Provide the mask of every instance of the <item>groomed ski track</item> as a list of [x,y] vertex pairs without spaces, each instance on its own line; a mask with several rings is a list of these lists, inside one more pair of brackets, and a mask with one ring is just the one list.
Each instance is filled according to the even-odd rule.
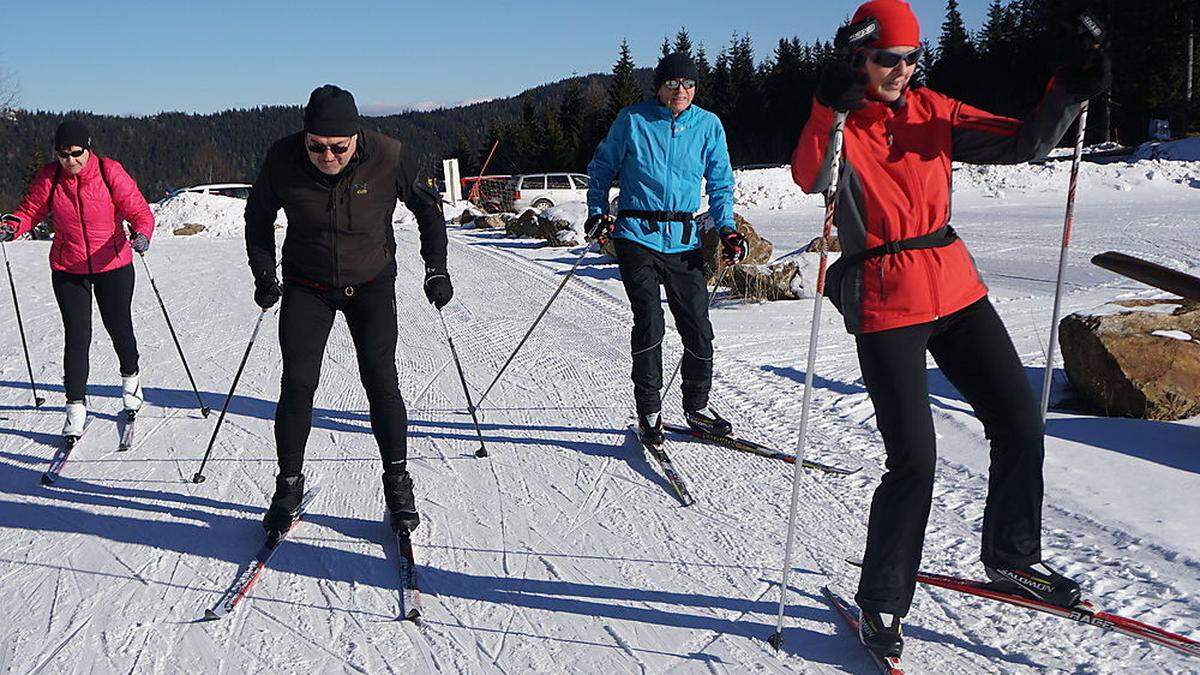
[[[882,454],[849,339],[832,316],[823,333],[809,457],[866,468],[847,478],[807,472],[801,491],[799,537],[782,659],[764,641],[773,629],[791,466],[677,438],[669,450],[698,502],[682,509],[654,464],[629,434],[628,309],[612,268],[590,255],[484,405],[481,422],[491,458],[473,458],[477,443],[435,314],[422,295],[416,232],[399,228],[400,375],[411,424],[409,454],[423,520],[414,540],[425,607],[420,627],[396,622],[398,588],[381,517],[380,467],[348,331],[337,321],[327,350],[305,470],[323,493],[238,613],[219,623],[197,622],[261,542],[260,519],[275,473],[272,419],[279,378],[276,318],[268,315],[201,486],[189,483],[214,421],[201,419],[147,281],[140,277],[134,306],[147,398],[134,451],[116,454],[120,391],[114,354],[97,319],[92,354],[91,411],[98,416],[54,487],[39,485],[61,425],[61,324],[50,288],[44,242],[11,245],[38,382],[50,399],[41,411],[32,409],[9,301],[1,302],[0,513],[0,666],[13,672],[439,672],[504,673],[547,672],[870,672],[872,667],[818,591],[830,579],[852,594],[857,572],[840,561],[860,554],[871,492],[882,471]],[[911,672],[1185,672],[1198,664],[1165,649],[947,592],[918,589],[904,659]],[[539,261],[528,243],[451,227],[450,264],[457,297],[446,314],[474,392],[485,387],[553,289],[575,248]],[[1107,602],[1103,608],[1187,632],[1197,627],[1197,562],[1165,543],[1142,538],[1047,498],[1045,547]],[[218,408],[256,316],[241,242],[162,237],[155,244],[159,282],[207,404]],[[810,300],[791,304],[795,335],[779,328],[762,337],[719,327],[714,397],[749,436],[790,450],[795,438]],[[986,472],[942,457],[923,567],[934,570],[975,573]],[[976,443],[986,466],[983,434],[962,403],[946,396],[935,407],[942,442]],[[1027,338],[1043,295],[997,305]],[[667,340],[666,368],[678,358],[678,339]],[[1041,364],[1018,337],[1027,365]],[[666,412],[681,414],[673,394]]]

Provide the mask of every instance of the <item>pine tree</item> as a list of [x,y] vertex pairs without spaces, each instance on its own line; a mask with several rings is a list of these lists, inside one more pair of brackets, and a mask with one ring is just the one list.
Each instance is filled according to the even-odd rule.
[[930,73],[930,85],[939,91],[956,98],[971,98],[971,90],[977,82],[975,77],[977,62],[975,50],[970,35],[966,29],[956,0],[947,0],[946,20],[942,23],[942,32],[939,38],[937,58]]
[[574,79],[569,82],[561,104],[559,122],[564,138],[565,152],[568,157],[567,164],[564,168],[571,170],[578,170],[580,162],[580,148],[583,138],[585,126],[585,104],[582,87],[579,79]]
[[701,44],[696,47],[695,63],[698,73],[696,94],[694,100],[695,105],[712,110],[712,95],[711,90],[712,68],[708,60],[704,46]]
[[633,75],[636,65],[631,56],[631,50],[627,39],[623,39],[619,48],[619,57],[612,70],[613,78],[610,82],[608,90],[608,114],[607,123],[610,125],[622,108],[641,101],[643,97],[643,90]]
[[685,55],[693,59],[693,45],[688,32],[685,27],[681,27],[675,36],[674,51]]
[[664,36],[663,40],[660,47],[661,51],[661,57],[667,57],[671,52],[671,46],[668,38]]

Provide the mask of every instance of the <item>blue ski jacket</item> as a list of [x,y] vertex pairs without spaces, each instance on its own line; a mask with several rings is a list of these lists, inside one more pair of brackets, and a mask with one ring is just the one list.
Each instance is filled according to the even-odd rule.
[[[609,212],[608,195],[614,176],[620,179],[619,209],[623,210],[666,211],[695,213],[700,207],[701,180],[705,179],[712,222],[720,231],[735,228],[733,213],[734,178],[723,125],[716,115],[694,104],[674,118],[669,109],[654,100],[629,106],[621,110],[604,140],[600,143],[588,168],[590,183],[587,200],[589,216]],[[631,240],[653,250],[665,253],[678,253],[698,248],[701,241],[694,222],[653,222],[638,218],[618,218],[614,236]]]

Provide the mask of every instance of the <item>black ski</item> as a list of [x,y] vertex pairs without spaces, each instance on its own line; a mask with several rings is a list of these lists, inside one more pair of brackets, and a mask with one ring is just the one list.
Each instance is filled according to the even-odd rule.
[[63,436],[60,444],[51,460],[49,467],[43,474],[41,479],[42,485],[51,485],[59,478],[74,448],[90,425],[92,419],[88,417],[85,421],[83,430],[79,436]]
[[1200,278],[1195,276],[1126,254],[1109,251],[1092,257],[1092,263],[1116,273],[1165,291],[1177,294],[1187,299],[1200,300]]
[[[687,435],[697,440],[739,451],[791,464],[795,464],[795,456],[750,440],[739,438],[733,435],[723,436],[699,430],[683,425],[665,424],[664,429],[679,434]],[[837,475],[851,475],[860,471],[862,467],[850,469],[805,459],[803,463],[804,468],[816,470]]]
[[120,441],[117,450],[122,452],[131,450],[134,442],[134,430],[137,411],[133,410],[125,410],[121,414],[122,425],[120,435]]
[[397,545],[400,586],[401,590],[399,619],[419,623],[422,612],[421,597],[417,581],[416,566],[410,533],[403,530],[395,530],[394,535]]
[[877,654],[862,643],[859,634],[859,619],[847,601],[829,586],[825,585],[820,589],[828,603],[832,606],[848,625],[852,631],[855,639],[870,656],[875,664],[884,675],[903,675],[903,667],[900,659],[896,657],[885,657]]
[[683,506],[689,506],[695,503],[682,477],[675,468],[665,449],[664,445],[646,443],[641,440],[636,423],[630,425],[630,431],[644,448],[658,463],[664,475]]
[[302,520],[312,502],[319,491],[320,486],[308,488],[296,510],[291,528],[274,541],[268,539],[259,550],[255,556],[213,607],[205,610],[205,620],[218,620],[231,613],[245,599],[264,571],[271,558],[283,542]]

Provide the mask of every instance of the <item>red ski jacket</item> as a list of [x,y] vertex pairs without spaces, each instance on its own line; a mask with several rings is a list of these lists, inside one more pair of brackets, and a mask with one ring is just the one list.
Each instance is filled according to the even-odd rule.
[[[1012,164],[1044,159],[1077,117],[1079,103],[1053,82],[1039,106],[1023,121],[991,114],[925,88],[910,89],[893,105],[868,100],[866,107],[849,115],[844,134],[844,158],[835,221],[844,255],[932,233],[951,222],[952,161],[980,164]],[[829,290],[840,295],[847,331],[858,335],[929,322],[963,308],[985,296],[988,292],[963,241],[957,240],[945,247],[908,250],[871,258],[845,271],[839,288]],[[835,111],[816,102],[792,156],[793,179],[806,193],[819,193],[827,188],[832,157],[831,136]]]
[[74,274],[90,274],[110,271],[133,263],[129,236],[122,226],[123,220],[128,220],[133,231],[152,238],[154,229],[154,216],[134,181],[117,161],[92,154],[80,174],[74,177],[60,167],[57,161],[44,165],[34,176],[18,209],[13,213],[20,221],[16,229],[16,236],[24,234],[49,214],[53,217],[55,235],[50,250],[50,262],[52,269]]

